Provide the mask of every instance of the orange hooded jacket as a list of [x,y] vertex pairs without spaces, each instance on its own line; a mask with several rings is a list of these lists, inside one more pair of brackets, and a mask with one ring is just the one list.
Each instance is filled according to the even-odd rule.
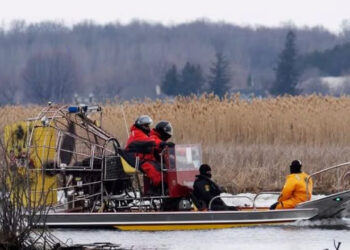
[[[311,199],[312,192],[312,188],[313,184],[311,179],[309,179],[308,187],[308,191],[306,185],[309,175],[303,172],[301,173],[297,173],[291,174],[286,177],[286,181],[278,201],[279,202],[276,208],[279,209],[286,209],[293,208],[300,203]],[[307,190],[309,194],[308,196],[307,194]]]

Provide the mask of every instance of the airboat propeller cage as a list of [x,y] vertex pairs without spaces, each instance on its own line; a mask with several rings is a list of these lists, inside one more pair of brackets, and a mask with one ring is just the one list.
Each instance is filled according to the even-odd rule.
[[[109,155],[116,155],[116,149],[120,146],[118,141],[97,125],[101,123],[101,109],[98,105],[90,106],[85,105],[73,106],[61,106],[48,104],[48,106],[41,110],[37,117],[29,119],[25,122],[16,123],[5,127],[5,141],[8,149],[8,153],[14,152],[16,158],[20,158],[23,152],[29,160],[24,164],[33,184],[30,196],[32,200],[38,200],[36,197],[41,195],[46,192],[52,192],[51,198],[46,199],[46,204],[52,204],[57,202],[57,183],[58,185],[57,173],[65,174],[69,172],[75,173],[80,172],[96,172],[95,175],[99,175],[100,181],[105,179],[105,173],[101,171],[104,163],[103,159]],[[24,134],[19,139],[16,135],[20,132]],[[103,184],[99,185],[103,188]]]
[[[55,170],[78,167],[78,168],[91,169],[102,166],[102,161],[104,156],[116,153],[112,146],[107,144],[114,138],[110,134],[98,127],[97,117],[93,118],[90,116],[93,111],[101,111],[100,106],[89,106],[85,105],[73,106],[60,106],[50,105],[43,109],[36,118],[29,120],[34,125],[28,142],[28,147],[32,151],[41,148],[40,158],[44,167],[46,163],[50,162],[50,166]],[[36,142],[35,132],[39,129],[46,131],[50,131],[50,133],[45,133],[41,135],[41,145]],[[119,143],[114,139],[113,142],[119,147]]]

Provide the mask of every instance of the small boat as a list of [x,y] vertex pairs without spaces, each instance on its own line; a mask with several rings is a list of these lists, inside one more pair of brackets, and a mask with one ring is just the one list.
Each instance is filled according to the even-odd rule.
[[[256,201],[262,193],[252,198],[233,195],[231,199],[246,199],[248,204],[238,207],[238,211],[211,211],[211,202],[207,211],[197,211],[191,194],[195,177],[201,164],[202,153],[200,144],[178,144],[173,148],[165,148],[160,155],[162,177],[169,184],[154,191],[149,184],[149,180],[139,169],[139,160],[130,156],[123,149],[117,139],[101,128],[102,117],[101,107],[81,105],[75,106],[56,106],[50,104],[41,111],[38,116],[21,123],[11,124],[5,128],[5,140],[10,151],[15,154],[16,162],[24,167],[27,178],[31,180],[24,204],[28,204],[35,209],[37,207],[46,213],[37,215],[36,226],[61,227],[107,227],[122,230],[187,230],[229,228],[234,227],[284,224],[302,220],[341,217],[350,200],[350,190],[329,195],[318,200],[309,201],[298,205],[295,209],[271,210],[267,207],[256,207]],[[350,163],[344,163],[317,173],[349,166]],[[22,147],[26,154],[20,154],[15,151]],[[15,140],[11,139],[18,134],[24,135]]]
[[304,208],[306,209],[266,210],[219,211],[197,211],[147,212],[125,212],[103,213],[50,213],[46,219],[46,226],[53,227],[89,227],[101,227],[105,228],[112,227],[124,231],[134,230],[135,231],[151,231],[174,230],[222,229],[227,228],[249,226],[259,226],[283,224],[294,222],[298,220],[307,220],[317,215],[317,209],[313,208]]
[[[342,218],[341,212],[349,207],[350,195],[350,191],[343,191],[319,199],[306,202],[299,204],[295,209],[270,210],[266,207],[246,206],[242,207],[238,207],[238,211],[195,211],[191,210],[187,211],[173,211],[165,212],[161,211],[155,212],[141,212],[137,211],[131,212],[113,212],[91,213],[71,213],[63,212],[49,213],[45,219],[45,225],[51,227],[90,228],[115,228],[124,231],[151,231],[174,230],[222,229],[227,228],[253,226],[262,226],[288,224],[293,222],[305,220],[315,220],[335,218]],[[272,194],[275,192],[263,192],[255,196],[254,202],[259,195],[264,194]],[[229,198],[248,198],[240,196],[229,196]]]

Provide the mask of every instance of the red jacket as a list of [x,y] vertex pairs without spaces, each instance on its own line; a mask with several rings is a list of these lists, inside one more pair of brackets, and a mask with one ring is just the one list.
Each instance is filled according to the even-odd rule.
[[160,161],[160,159],[159,155],[162,151],[161,144],[163,141],[161,138],[159,133],[154,129],[152,129],[150,133],[150,138],[155,142],[155,146],[153,154],[155,160]]
[[160,138],[160,134],[154,129],[152,129],[150,133],[150,138],[154,141],[156,146],[156,150],[160,150],[160,146],[161,142],[162,142],[164,141]]
[[[151,137],[146,134],[140,129],[133,125],[130,130],[132,130],[131,131],[130,135],[126,144],[126,150],[130,150],[130,144],[135,143],[142,143],[137,147],[143,147],[142,145],[143,142],[146,143],[148,142],[152,144],[153,142],[154,144],[156,143],[154,138]],[[136,153],[134,154],[140,158],[140,161],[155,160],[154,155],[154,146],[153,146],[150,151],[149,153]],[[147,146],[145,145],[144,147],[149,147],[149,143]]]
[[151,138],[146,134],[142,131],[142,130],[138,128],[134,125],[130,128],[130,135],[126,144],[126,148],[128,148],[128,147],[132,142],[137,141],[147,141]]

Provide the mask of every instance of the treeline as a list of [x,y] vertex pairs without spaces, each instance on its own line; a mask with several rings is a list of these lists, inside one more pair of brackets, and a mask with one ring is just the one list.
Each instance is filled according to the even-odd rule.
[[175,64],[167,71],[161,85],[163,93],[170,96],[188,96],[192,94],[200,94],[204,92],[212,92],[216,95],[221,97],[229,91],[229,84],[231,77],[229,71],[229,64],[221,52],[216,52],[216,60],[210,69],[210,74],[206,79],[203,73],[202,69],[200,65],[192,65],[191,63],[187,62],[179,73]]
[[[213,89],[215,77],[213,71],[218,60],[218,53],[227,61],[227,75],[224,90],[240,89],[245,88],[254,80],[254,89],[270,89],[275,77],[275,70],[279,53],[283,48],[286,35],[290,27],[271,28],[263,27],[244,27],[223,23],[213,23],[201,21],[174,26],[136,22],[126,25],[117,24],[99,25],[87,22],[69,27],[60,23],[47,22],[35,24],[27,24],[18,20],[8,29],[0,28],[0,103],[43,103],[49,100],[57,102],[70,102],[74,94],[85,95],[92,93],[100,100],[117,96],[123,99],[149,97],[157,97],[156,85],[163,85],[162,97],[166,91],[163,82],[170,69],[176,69],[179,82],[185,81],[187,71],[201,72],[196,80],[205,84],[198,91],[206,90],[221,91]],[[336,46],[350,41],[349,28],[339,35],[335,35],[319,26],[314,28],[293,29],[297,36],[296,45],[299,55],[318,51],[331,50]],[[185,95],[190,90],[183,89]]]
[[300,68],[304,70],[309,69],[315,68],[319,71],[319,75],[324,76],[337,76],[346,75],[350,74],[350,43],[346,43],[344,44],[336,45],[335,47],[322,51],[315,51],[311,53],[301,56],[300,61]]

